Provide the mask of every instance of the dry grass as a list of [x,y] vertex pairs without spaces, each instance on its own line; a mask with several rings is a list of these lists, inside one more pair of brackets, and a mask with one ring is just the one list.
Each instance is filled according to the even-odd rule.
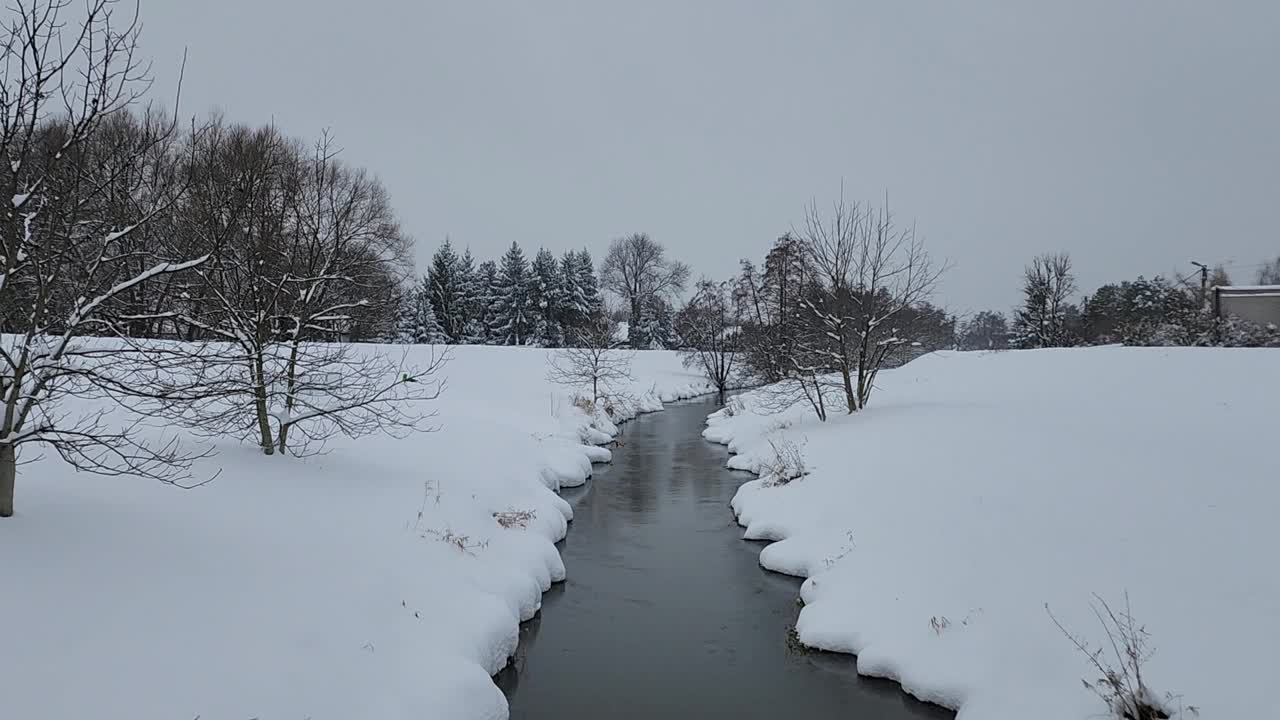
[[536,510],[514,510],[510,511],[495,512],[493,515],[495,519],[502,528],[507,529],[523,529],[527,528],[530,522],[536,518]]
[[785,485],[808,474],[802,446],[788,439],[781,437],[775,437],[768,440],[772,455],[764,463],[761,474],[765,484],[770,487]]
[[421,535],[424,539],[429,537],[453,546],[461,552],[475,557],[476,551],[488,547],[488,541],[474,541],[467,535],[457,534],[447,528],[443,531],[432,529],[427,530]]
[[1116,720],[1166,720],[1199,715],[1198,707],[1183,706],[1179,697],[1166,693],[1162,698],[1149,688],[1143,676],[1143,667],[1154,653],[1146,628],[1136,622],[1131,611],[1127,592],[1123,611],[1114,610],[1103,598],[1095,594],[1091,607],[1107,637],[1107,643],[1095,648],[1082,638],[1068,631],[1058,620],[1046,604],[1046,610],[1056,626],[1089,661],[1100,675],[1094,680],[1082,680],[1083,684],[1100,697]]
[[579,409],[589,417],[594,415],[595,409],[595,404],[591,398],[580,395],[574,398],[573,405]]

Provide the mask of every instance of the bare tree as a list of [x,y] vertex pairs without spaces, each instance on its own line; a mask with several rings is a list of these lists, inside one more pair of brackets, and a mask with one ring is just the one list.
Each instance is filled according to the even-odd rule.
[[621,386],[632,379],[631,368],[634,352],[620,348],[617,338],[618,324],[610,318],[609,313],[603,313],[587,325],[576,329],[568,340],[569,346],[552,352],[548,358],[548,381],[578,391],[590,388],[592,407],[624,395],[627,391]]
[[667,257],[666,248],[652,240],[647,234],[640,233],[613,240],[601,266],[601,285],[619,297],[628,305],[630,326],[633,331],[637,328],[645,308],[655,300],[665,300],[684,290],[689,276],[689,266]]
[[[188,254],[162,236],[152,238],[144,252],[134,240],[148,224],[171,208],[184,190],[167,169],[177,131],[174,122],[148,108],[137,121],[126,117],[150,83],[136,53],[139,26],[136,11],[120,15],[115,0],[17,0],[0,35],[0,51],[5,69],[0,99],[0,183],[10,194],[0,228],[0,326],[8,334],[0,343],[0,516],[12,516],[18,456],[24,446],[47,446],[79,470],[105,474],[129,474],[182,484],[196,455],[184,453],[174,441],[147,444],[138,435],[141,419],[121,420],[103,402],[126,406],[173,400],[180,387],[168,381],[165,351],[128,339],[130,319],[120,313],[131,293],[204,264],[208,256]],[[65,405],[71,399],[99,401],[96,410],[80,412]],[[130,125],[129,132],[109,133],[114,125]]]
[[435,377],[447,357],[433,353],[424,366],[412,367],[338,343],[347,338],[357,313],[375,306],[390,319],[392,307],[380,297],[387,278],[403,278],[407,247],[381,185],[364,172],[339,164],[327,136],[309,153],[271,128],[254,129],[215,125],[196,145],[186,231],[222,249],[207,265],[196,270],[202,304],[173,312],[179,320],[209,339],[192,354],[192,374],[213,396],[174,415],[203,434],[252,436],[265,454],[315,452],[335,433],[355,437],[378,431],[394,433],[425,429],[429,414],[418,410],[421,402],[437,399],[443,384]]
[[841,197],[826,216],[812,203],[808,209],[803,230],[798,233],[817,278],[803,303],[819,332],[809,333],[807,351],[824,359],[840,376],[847,412],[852,413],[866,406],[880,370],[907,352],[929,328],[921,327],[919,310],[931,296],[946,266],[934,265],[914,227],[897,227],[887,204],[879,208],[847,202]]
[[716,386],[720,402],[724,402],[725,394],[735,377],[736,363],[739,347],[740,331],[733,300],[729,295],[727,284],[703,279],[698,283],[696,293],[676,316],[676,330],[681,339],[684,367],[697,368]]
[[1277,257],[1259,269],[1257,280],[1258,285],[1275,285],[1280,284],[1280,257]]
[[1074,343],[1069,322],[1070,315],[1077,309],[1070,303],[1070,298],[1077,291],[1070,256],[1066,253],[1038,255],[1025,269],[1023,290],[1024,296],[1023,308],[1017,312],[1014,325],[1015,342],[1018,346],[1026,348],[1064,347]]

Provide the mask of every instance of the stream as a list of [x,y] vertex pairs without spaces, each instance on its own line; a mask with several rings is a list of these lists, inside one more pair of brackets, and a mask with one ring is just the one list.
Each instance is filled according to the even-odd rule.
[[563,492],[576,513],[567,538],[560,546],[569,577],[546,593],[541,613],[523,626],[516,660],[495,678],[510,701],[512,720],[578,720],[678,718],[741,718],[950,719],[954,713],[909,698],[894,682],[858,677],[852,657],[806,650],[790,636],[798,610],[799,580],[761,569],[757,558],[763,544],[743,541],[728,505],[737,487],[750,476],[725,469],[727,450],[700,438],[706,415],[716,409],[714,401],[701,400],[671,405],[664,412],[643,416],[625,425],[612,464],[599,466],[586,486]]

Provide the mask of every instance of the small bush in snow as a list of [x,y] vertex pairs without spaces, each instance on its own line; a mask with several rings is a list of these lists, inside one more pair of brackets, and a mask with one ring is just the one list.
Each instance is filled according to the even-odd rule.
[[[1107,636],[1107,645],[1094,648],[1084,639],[1069,632],[1057,619],[1046,604],[1045,608],[1054,623],[1080,652],[1084,653],[1101,676],[1094,681],[1082,680],[1083,684],[1100,697],[1117,720],[1166,720],[1184,717],[1184,709],[1190,716],[1198,716],[1198,709],[1194,706],[1181,707],[1177,697],[1166,693],[1162,699],[1146,685],[1142,672],[1144,666],[1154,653],[1149,644],[1150,636],[1145,627],[1137,624],[1131,613],[1127,592],[1123,611],[1113,610],[1106,601],[1096,594],[1092,609]],[[1107,653],[1108,645],[1112,653]]]
[[808,474],[802,447],[793,441],[781,437],[769,438],[772,456],[764,462],[761,474],[766,486],[776,486],[785,485]]
[[532,520],[536,518],[536,510],[516,510],[514,511],[504,511],[494,513],[494,517],[500,526],[505,529],[525,529]]

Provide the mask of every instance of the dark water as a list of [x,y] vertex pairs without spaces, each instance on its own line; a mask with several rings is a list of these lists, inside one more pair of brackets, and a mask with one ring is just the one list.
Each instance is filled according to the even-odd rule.
[[626,424],[613,464],[599,467],[586,487],[565,493],[576,514],[562,550],[569,578],[546,594],[542,614],[523,626],[517,660],[496,679],[510,700],[513,720],[553,720],[688,718],[837,718],[847,719],[952,718],[952,713],[913,700],[892,683],[857,677],[851,657],[804,650],[791,641],[789,632],[797,614],[798,580],[765,571],[758,565],[759,544],[744,542],[728,506],[736,487],[749,476],[724,470],[727,451],[700,438],[704,420],[715,404],[692,401]]

